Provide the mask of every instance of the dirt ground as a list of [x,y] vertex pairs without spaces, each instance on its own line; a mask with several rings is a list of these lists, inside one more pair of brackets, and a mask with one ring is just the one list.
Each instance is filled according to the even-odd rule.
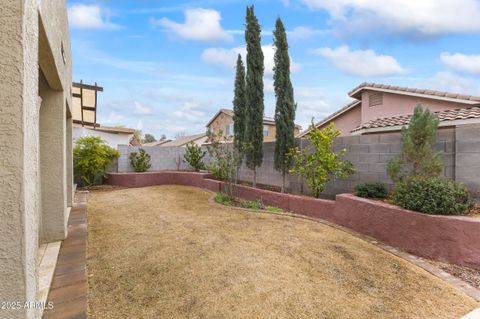
[[425,271],[358,238],[328,226],[312,221],[272,214],[250,212],[208,203],[211,193],[201,189],[179,186],[158,186],[145,188],[91,192],[88,205],[89,225],[88,259],[89,293],[89,312],[92,319],[129,318],[458,318],[479,306],[475,301]]

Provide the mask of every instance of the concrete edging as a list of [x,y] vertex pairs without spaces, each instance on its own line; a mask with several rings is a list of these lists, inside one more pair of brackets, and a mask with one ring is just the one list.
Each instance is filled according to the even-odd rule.
[[[311,197],[280,193],[241,185],[236,185],[235,190],[237,197],[249,200],[261,199],[265,204],[278,207],[297,214],[327,221],[342,226],[373,238],[385,244],[416,255],[434,260],[480,269],[480,219],[466,217],[430,215],[414,212],[381,202],[360,198],[350,194],[342,194],[337,196],[335,201],[319,199]],[[211,175],[205,173],[174,171],[159,171],[140,173],[108,173],[108,184],[126,187],[139,187],[170,184],[195,186],[208,189],[215,192],[221,191],[224,183],[211,179]]]

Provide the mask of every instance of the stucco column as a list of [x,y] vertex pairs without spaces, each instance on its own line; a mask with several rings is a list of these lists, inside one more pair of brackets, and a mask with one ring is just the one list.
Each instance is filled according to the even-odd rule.
[[66,104],[63,92],[50,89],[43,76],[41,76],[39,85],[42,102],[40,110],[40,164],[41,168],[40,172],[41,188],[41,205],[43,242],[50,242],[65,239],[67,232],[67,166],[66,162],[67,154],[66,131]]
[[[39,205],[38,186],[38,31],[38,21],[37,0],[3,0],[0,14],[0,172],[0,300],[18,302],[35,301],[38,282],[37,275],[36,257],[38,249],[38,209]],[[0,318],[34,318],[39,314],[36,310],[22,308],[14,310],[0,310]]]
[[73,202],[73,155],[72,150],[73,152],[72,145],[72,118],[68,117],[66,120],[66,177],[67,199],[67,206],[72,208]]

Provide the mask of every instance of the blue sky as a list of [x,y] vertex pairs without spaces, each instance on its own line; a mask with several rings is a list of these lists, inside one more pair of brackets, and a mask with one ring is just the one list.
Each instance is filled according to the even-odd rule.
[[[162,133],[172,138],[179,133],[192,134],[203,132],[206,124],[220,107],[230,108],[233,95],[234,64],[236,55],[245,51],[243,34],[245,6],[252,1],[223,0],[173,1],[168,0],[74,1],[68,0],[73,58],[73,81],[96,82],[106,90],[99,95],[98,122],[106,126],[122,125],[138,129],[159,137]],[[347,93],[363,81],[433,89],[480,95],[480,0],[474,0],[267,0],[255,0],[255,12],[263,28],[262,39],[265,55],[265,108],[267,117],[273,115],[275,102],[273,93],[271,68],[273,63],[272,32],[276,17],[281,17],[287,29],[292,61],[292,80],[298,105],[296,122],[306,128],[314,116],[317,121],[350,101]]]

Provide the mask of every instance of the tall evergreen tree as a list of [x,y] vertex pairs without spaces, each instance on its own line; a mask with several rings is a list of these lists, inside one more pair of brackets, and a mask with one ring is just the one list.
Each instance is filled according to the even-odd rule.
[[295,125],[294,121],[295,117],[296,105],[294,101],[294,92],[290,77],[290,59],[288,51],[288,45],[286,33],[284,26],[280,18],[277,18],[274,33],[274,44],[276,49],[274,57],[274,85],[276,100],[275,118],[276,128],[276,135],[274,159],[274,165],[275,169],[282,173],[282,192],[285,192],[285,177],[292,164],[291,158],[288,154],[295,145],[294,133]]
[[246,63],[247,67],[246,78],[246,94],[247,110],[246,141],[248,141],[246,149],[246,163],[249,168],[253,170],[253,186],[256,187],[256,171],[257,167],[261,166],[263,158],[263,127],[264,105],[264,87],[263,83],[264,67],[264,57],[261,46],[261,28],[254,12],[254,5],[247,7],[246,16],[246,27],[245,36],[247,47],[247,54]]
[[237,59],[236,72],[233,106],[234,116],[233,114],[234,126],[234,143],[235,149],[239,155],[240,158],[243,158],[243,153],[245,141],[246,125],[246,107],[245,76],[245,67],[240,54],[239,54]]

